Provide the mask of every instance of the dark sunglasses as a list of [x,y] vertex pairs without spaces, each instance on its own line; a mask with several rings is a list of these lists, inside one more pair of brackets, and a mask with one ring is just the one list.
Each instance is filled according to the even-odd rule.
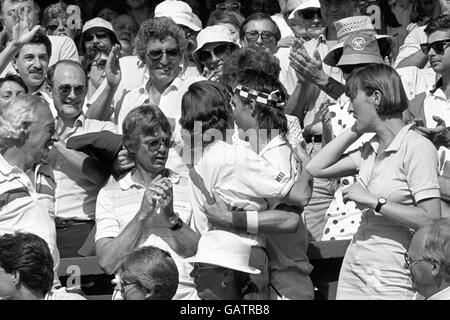
[[174,144],[170,137],[164,137],[166,138],[162,138],[145,143],[142,143],[147,146],[147,147],[150,152],[154,152],[158,151],[161,147],[161,145],[163,145],[168,149],[170,149],[173,145]]
[[83,36],[85,41],[93,41],[94,39],[94,34],[98,40],[103,40],[108,38],[108,33],[106,32],[99,32],[95,33],[88,33]]
[[299,14],[301,15],[303,19],[307,20],[311,20],[312,19],[317,15],[320,20],[322,18],[320,9],[306,9],[304,10],[300,10]]
[[245,33],[246,39],[251,42],[254,42],[258,40],[258,39],[260,35],[262,40],[265,44],[266,43],[273,41],[275,37],[275,34],[267,31],[259,33],[258,31],[250,31]]
[[103,70],[105,69],[107,61],[106,59],[99,59],[101,60],[94,61],[92,64],[93,67],[97,67],[97,69],[102,71]]
[[220,59],[222,59],[225,55],[229,54],[233,51],[235,47],[230,44],[220,44],[215,47],[210,51],[205,50],[201,50],[198,54],[198,58],[199,62],[203,64],[209,62],[213,59],[213,55]]
[[[46,28],[47,29],[50,31],[54,32],[55,31],[59,28],[59,23],[55,24],[48,24]],[[68,27],[66,22],[64,22],[62,23],[65,28],[69,28]]]
[[65,97],[71,94],[73,88],[76,96],[81,96],[85,93],[86,87],[84,86],[76,86],[76,87],[69,85],[62,85],[57,88],[58,92],[58,95],[61,97]]
[[230,4],[222,3],[216,5],[216,9],[222,11],[230,10],[233,11],[239,11],[241,7],[241,4],[238,2],[234,2]]
[[160,60],[163,56],[164,52],[170,59],[174,59],[177,58],[180,54],[181,53],[179,49],[177,48],[178,49],[160,50],[151,50],[147,53],[147,57],[151,60],[155,61]]
[[445,49],[447,48],[447,44],[450,43],[450,39],[443,39],[445,40],[440,40],[430,43],[424,43],[420,44],[421,49],[423,52],[423,53],[427,55],[430,52],[431,48],[435,51],[436,54],[440,55],[444,54]]
[[351,73],[355,70],[362,67],[366,66],[368,64],[357,64],[355,65],[345,65],[339,66],[339,69],[345,74],[349,74]]

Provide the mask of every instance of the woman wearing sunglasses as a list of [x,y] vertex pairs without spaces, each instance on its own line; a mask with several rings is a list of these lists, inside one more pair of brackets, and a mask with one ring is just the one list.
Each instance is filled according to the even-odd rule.
[[[47,29],[47,35],[52,36],[66,36],[74,40],[76,36],[79,32],[81,28],[81,20],[80,21],[80,29],[74,28],[74,26],[69,26],[68,23],[69,13],[67,9],[69,7],[63,2],[59,2],[46,7],[43,14],[42,25]],[[81,19],[81,16],[77,18]]]
[[106,77],[106,71],[105,73],[106,64],[108,57],[106,53],[100,51],[94,56],[85,56],[85,59],[83,59],[83,68],[85,69],[88,79],[88,86],[86,96],[87,101],[89,101],[95,93],[98,88],[103,81]]
[[[308,172],[316,177],[329,178],[358,174],[356,183],[342,190],[343,202],[354,201],[362,213],[360,226],[348,248],[340,272],[336,299],[394,299],[407,300],[413,297],[410,275],[404,268],[404,259],[403,254],[409,246],[413,234],[412,230],[417,230],[441,215],[438,173],[438,158],[433,144],[414,130],[413,124],[406,125],[402,114],[408,106],[408,100],[399,75],[390,67],[381,63],[366,66],[355,70],[346,85],[346,93],[350,98],[352,103],[349,108],[356,122],[323,148],[307,165]],[[345,154],[346,149],[366,133],[375,133],[374,137],[357,149]],[[355,41],[359,48],[362,42]]]
[[209,80],[215,81],[221,77],[224,63],[224,59],[233,53],[233,51],[241,46],[233,40],[233,36],[227,27],[222,25],[215,25],[213,26],[207,27],[200,32],[197,37],[197,48],[193,53],[193,57],[200,66],[202,70],[202,75]]
[[151,105],[143,105],[130,111],[123,122],[123,144],[130,158],[134,160],[135,165],[134,169],[118,181],[107,185],[99,192],[96,208],[96,250],[100,266],[109,274],[116,273],[123,257],[137,247],[152,245],[170,253],[178,267],[179,273],[179,285],[174,299],[198,299],[192,280],[189,275],[190,269],[185,264],[181,263],[181,256],[186,257],[193,255],[199,238],[194,232],[187,227],[174,211],[174,207],[178,207],[177,194],[173,192],[173,184],[180,184],[180,177],[165,167],[168,158],[169,150],[172,146],[172,136],[170,123],[158,107]]

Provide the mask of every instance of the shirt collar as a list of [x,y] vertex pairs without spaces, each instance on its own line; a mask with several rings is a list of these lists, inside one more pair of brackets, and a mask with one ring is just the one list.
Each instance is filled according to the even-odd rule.
[[[407,125],[401,129],[390,144],[384,151],[385,152],[397,152],[399,149],[409,131],[410,130],[411,130],[414,125],[414,123]],[[374,151],[377,151],[379,147],[379,137],[375,136],[369,142],[372,147]]]
[[0,153],[0,172],[4,175],[8,175],[12,173],[15,169],[19,169],[17,167],[13,166],[10,165],[4,158]]
[[432,90],[430,90],[430,93],[434,95],[436,91],[442,87],[443,83],[442,77],[441,79],[440,77],[434,86]]
[[262,150],[260,153],[261,157],[263,155],[270,150],[278,147],[284,145],[288,144],[287,143],[286,139],[281,136],[282,135],[278,135],[270,141],[269,142]]
[[132,176],[132,172],[129,172],[128,174],[121,179],[119,180],[119,184],[120,188],[124,191],[130,190],[132,187],[136,187],[138,189],[145,188],[142,185],[134,181],[133,180],[131,176]]
[[[179,90],[181,88],[182,84],[185,79],[185,75],[182,71],[182,68],[180,68],[180,70],[177,76],[172,82],[166,89],[163,93],[163,95],[171,90],[175,88],[175,89]],[[151,85],[152,85],[150,77],[149,78],[147,82],[143,87],[143,90],[144,88],[146,94],[149,94],[149,90]]]
[[446,288],[433,295],[426,300],[450,300],[450,286]]
[[[74,122],[74,124],[73,128],[75,129],[79,128],[83,128],[85,125],[86,119],[86,115],[85,117],[84,113],[81,113],[78,117]],[[56,118],[57,120],[61,120],[61,119],[58,115]]]

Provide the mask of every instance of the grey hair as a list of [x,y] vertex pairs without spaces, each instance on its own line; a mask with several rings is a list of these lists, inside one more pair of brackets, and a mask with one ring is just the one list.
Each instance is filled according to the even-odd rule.
[[3,109],[0,118],[0,149],[7,149],[10,145],[14,144],[19,140],[23,140],[25,137],[25,130],[30,126],[34,119],[36,111],[40,108],[49,108],[49,104],[41,97],[35,95],[23,94],[18,97]]
[[439,218],[433,220],[430,224],[426,226],[427,230],[426,238],[422,253],[422,257],[438,261],[441,263],[443,269],[443,273],[447,278],[447,280],[450,280],[450,218]]

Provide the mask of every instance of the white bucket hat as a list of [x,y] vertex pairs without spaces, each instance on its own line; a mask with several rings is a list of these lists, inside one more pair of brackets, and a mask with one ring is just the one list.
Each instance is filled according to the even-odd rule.
[[198,247],[196,255],[182,261],[188,263],[202,263],[214,265],[247,273],[254,274],[259,274],[261,271],[253,267],[249,266],[249,262],[252,245],[251,245],[250,240],[240,237],[232,233],[220,230],[212,230],[202,235],[198,243]]
[[233,41],[233,36],[227,27],[220,25],[215,25],[204,28],[206,29],[201,30],[197,36],[197,49],[193,52],[193,56],[197,61],[197,56],[198,52],[202,49],[205,44],[219,42],[230,43],[236,46],[236,48],[240,48],[239,44]]
[[198,22],[195,18],[191,8],[188,4],[182,1],[174,0],[165,0],[156,6],[155,11],[155,17],[161,17],[163,16],[172,18],[176,24],[180,24],[185,26],[196,32],[201,30],[201,26],[198,26]]
[[302,0],[298,6],[292,11],[288,18],[289,19],[295,18],[294,17],[296,12],[302,10],[310,8],[319,8],[320,10],[320,4],[319,0]]
[[120,42],[115,32],[111,23],[101,18],[97,17],[86,22],[83,27],[82,32],[82,34],[92,29],[96,29],[99,28],[109,30],[112,35],[112,37],[111,41],[115,44],[120,44]]
[[369,16],[353,16],[336,21],[335,23],[337,34],[337,45],[331,49],[325,57],[323,61],[328,65],[335,67],[339,61],[342,55],[345,40],[355,33],[365,33],[374,35],[378,43],[380,50],[382,56],[386,55],[387,50],[391,51],[395,47],[396,43],[393,37],[386,35],[378,35]]

